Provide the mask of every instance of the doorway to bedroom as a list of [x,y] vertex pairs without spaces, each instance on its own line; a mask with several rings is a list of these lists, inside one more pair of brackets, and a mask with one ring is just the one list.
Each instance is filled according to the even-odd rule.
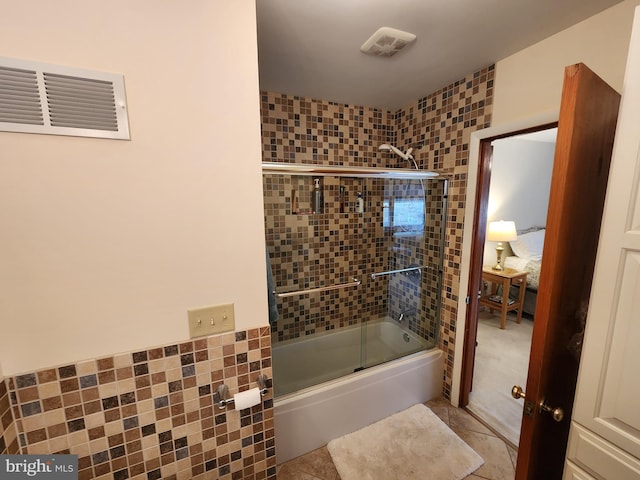
[[[511,396],[512,385],[526,385],[539,275],[540,269],[557,129],[552,128],[530,133],[501,138],[491,142],[489,191],[481,197],[486,209],[488,239],[496,222],[506,222],[516,233],[503,242],[499,265],[503,270],[496,270],[498,262],[497,241],[485,241],[483,259],[483,277],[479,294],[485,299],[478,311],[475,358],[472,387],[467,408],[517,448],[519,440],[523,405]],[[504,298],[508,308],[501,309]]]

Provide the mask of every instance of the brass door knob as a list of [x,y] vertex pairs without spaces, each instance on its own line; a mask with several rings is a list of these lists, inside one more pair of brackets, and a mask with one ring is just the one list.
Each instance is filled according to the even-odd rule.
[[525,398],[526,394],[523,390],[521,386],[516,385],[512,387],[511,394],[513,398],[517,400],[523,398]]
[[553,420],[557,422],[561,422],[564,417],[564,412],[562,408],[558,407],[554,408],[547,405],[544,398],[539,404],[540,412],[551,413]]
[[[564,416],[564,412],[562,408],[558,407],[554,408],[547,405],[545,399],[543,398],[538,405],[540,413],[550,413],[554,421],[559,422],[563,420]],[[518,399],[525,398],[526,394],[521,387],[517,385],[512,387],[511,394],[514,399]],[[525,415],[532,415],[535,408],[532,402],[525,401]]]

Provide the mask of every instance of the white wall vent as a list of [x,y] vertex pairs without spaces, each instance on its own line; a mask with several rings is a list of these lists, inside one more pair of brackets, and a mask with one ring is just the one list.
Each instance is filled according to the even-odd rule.
[[123,76],[121,75],[29,61],[0,57],[0,131],[49,134],[117,139],[130,139]]

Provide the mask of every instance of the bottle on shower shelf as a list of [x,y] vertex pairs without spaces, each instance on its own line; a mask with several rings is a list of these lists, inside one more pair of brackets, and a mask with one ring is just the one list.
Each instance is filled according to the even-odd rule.
[[356,212],[359,213],[364,213],[364,200],[361,192],[357,192],[356,208]]
[[323,213],[324,201],[323,196],[323,192],[320,186],[320,181],[319,177],[314,179],[315,184],[314,189],[312,193],[312,213],[317,213],[315,214]]

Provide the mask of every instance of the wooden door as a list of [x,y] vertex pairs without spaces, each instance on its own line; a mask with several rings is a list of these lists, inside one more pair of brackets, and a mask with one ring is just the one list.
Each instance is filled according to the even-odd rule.
[[567,470],[580,468],[599,478],[616,479],[640,479],[640,376],[638,372],[640,359],[640,180],[640,6],[636,11],[627,67],[604,216],[585,336],[567,459]]
[[[617,93],[583,64],[566,67],[561,103],[542,264],[536,309],[516,474],[516,479],[547,480],[561,478],[564,463],[579,362],[579,351],[573,347],[584,320],[589,299],[620,97]],[[543,402],[553,408],[560,407],[564,412],[564,420],[555,421],[551,414],[542,410],[539,405]]]

